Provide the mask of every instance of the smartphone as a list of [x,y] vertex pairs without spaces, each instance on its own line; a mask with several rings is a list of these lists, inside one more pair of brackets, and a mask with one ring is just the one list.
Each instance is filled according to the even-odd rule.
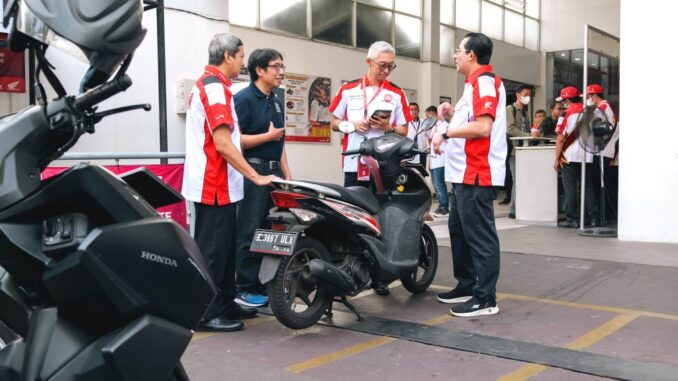
[[374,118],[383,118],[381,119],[389,118],[391,113],[391,110],[375,110],[372,115],[371,117]]

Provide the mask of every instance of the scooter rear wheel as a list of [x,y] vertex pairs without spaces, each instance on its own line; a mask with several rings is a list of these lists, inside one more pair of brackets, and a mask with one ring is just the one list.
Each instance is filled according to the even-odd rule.
[[436,238],[431,228],[427,224],[423,224],[421,232],[420,251],[419,263],[417,268],[409,277],[401,278],[402,286],[413,294],[418,294],[426,291],[433,281],[437,270],[438,262],[438,247]]
[[304,237],[297,242],[294,252],[291,256],[283,258],[274,277],[268,286],[269,304],[272,311],[278,320],[287,327],[294,329],[303,329],[315,324],[325,312],[332,301],[332,296],[327,291],[311,280],[306,279],[301,275],[304,265],[314,259],[330,261],[331,257],[323,244],[317,240],[309,237]]

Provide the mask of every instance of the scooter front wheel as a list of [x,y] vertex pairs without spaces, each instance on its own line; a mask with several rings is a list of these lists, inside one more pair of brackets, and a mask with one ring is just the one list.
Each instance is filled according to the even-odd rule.
[[283,258],[273,279],[269,282],[268,291],[270,308],[278,320],[287,327],[294,329],[303,329],[315,324],[325,312],[332,301],[332,296],[315,282],[302,276],[302,270],[307,263],[314,259],[319,259],[330,262],[331,258],[325,246],[317,240],[309,237],[299,239],[291,256]]
[[438,262],[438,247],[436,238],[431,228],[427,224],[423,224],[421,233],[419,263],[417,268],[409,277],[401,278],[402,286],[413,294],[418,294],[426,291],[433,281],[437,270]]

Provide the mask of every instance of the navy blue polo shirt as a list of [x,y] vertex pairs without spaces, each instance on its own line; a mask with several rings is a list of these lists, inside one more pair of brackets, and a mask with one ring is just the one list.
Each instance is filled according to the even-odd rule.
[[[238,92],[234,97],[234,104],[242,134],[251,135],[255,135],[268,132],[270,121],[273,121],[275,128],[284,128],[285,121],[284,114],[284,109],[282,103],[273,93],[267,95],[261,92],[252,81],[249,86]],[[281,160],[284,138],[279,141],[267,142],[258,146],[244,150],[243,154],[245,158],[257,158],[269,161],[277,161]]]

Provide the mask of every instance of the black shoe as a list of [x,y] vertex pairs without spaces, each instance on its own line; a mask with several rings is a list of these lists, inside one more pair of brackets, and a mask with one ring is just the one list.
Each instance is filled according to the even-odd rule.
[[387,284],[382,282],[376,282],[376,283],[373,288],[374,288],[376,294],[381,296],[385,296],[390,294],[390,291]]
[[577,221],[571,220],[565,220],[567,221],[562,221],[558,223],[558,226],[564,228],[579,228],[579,224]]
[[252,318],[256,317],[258,312],[256,309],[243,307],[236,303],[231,303],[228,307],[224,308],[222,315],[224,318],[232,320],[240,320]]
[[515,219],[516,217],[514,213],[509,213],[508,216],[509,219]]
[[485,315],[490,315],[497,314],[499,311],[496,301],[480,301],[474,298],[472,298],[462,304],[459,304],[454,306],[450,309],[450,313],[455,316],[462,317],[469,317]]
[[450,304],[457,303],[463,303],[472,298],[472,293],[465,291],[458,288],[454,288],[454,289],[450,291],[437,294],[437,300],[442,303]]
[[235,331],[242,330],[244,326],[243,322],[238,320],[231,320],[221,316],[220,316],[207,321],[202,323],[197,327],[196,331],[207,332],[231,332]]

